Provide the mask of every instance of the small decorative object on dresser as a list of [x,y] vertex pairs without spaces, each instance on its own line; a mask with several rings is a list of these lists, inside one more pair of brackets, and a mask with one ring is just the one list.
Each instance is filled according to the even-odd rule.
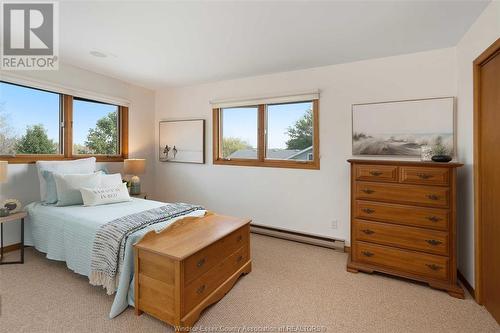
[[453,297],[464,298],[464,292],[457,282],[456,229],[456,169],[462,165],[458,163],[439,164],[431,162],[389,161],[351,159],[351,166],[351,251],[347,266],[349,272],[363,271],[370,273],[376,271],[425,282],[434,288],[445,290]]
[[138,175],[144,174],[145,170],[145,163],[146,163],[145,159],[126,159],[124,162],[124,174],[133,176],[130,179],[130,195],[137,195],[141,193],[141,188],[140,179]]

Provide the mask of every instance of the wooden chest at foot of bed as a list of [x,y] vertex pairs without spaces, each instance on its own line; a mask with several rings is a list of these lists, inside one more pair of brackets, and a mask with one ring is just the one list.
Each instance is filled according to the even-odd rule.
[[250,242],[250,220],[212,214],[204,217],[188,217],[179,221],[160,233],[151,232],[147,234],[134,246],[135,256],[135,309],[137,316],[145,312],[173,326],[190,327],[195,323],[204,309],[221,299],[234,285],[240,276],[251,271]]

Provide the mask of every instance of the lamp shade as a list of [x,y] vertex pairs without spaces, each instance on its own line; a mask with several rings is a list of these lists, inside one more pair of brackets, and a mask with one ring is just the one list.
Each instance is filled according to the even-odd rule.
[[2,182],[6,181],[7,177],[7,168],[8,162],[6,161],[0,161],[0,182]]
[[146,160],[144,159],[126,159],[124,162],[124,174],[133,175],[139,175],[144,174],[145,170]]

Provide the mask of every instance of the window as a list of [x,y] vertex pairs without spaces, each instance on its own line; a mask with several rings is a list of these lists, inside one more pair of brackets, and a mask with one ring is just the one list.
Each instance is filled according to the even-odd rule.
[[58,94],[11,84],[0,82],[0,155],[32,154],[35,155],[58,155],[62,153],[61,142],[62,144],[61,129],[62,116],[61,109],[61,96]]
[[74,98],[73,103],[73,154],[76,155],[101,155],[114,156],[119,155],[119,106]]
[[256,106],[240,106],[218,107],[213,109],[214,131],[214,164],[294,168],[313,169],[319,169],[319,122],[318,99],[313,100],[273,103],[260,103]]
[[[221,110],[221,119],[222,127],[221,131],[222,143],[222,158],[245,159],[257,159],[257,145],[258,137],[257,133],[258,123],[258,107],[241,107],[239,108],[226,108]],[[240,124],[246,124],[243,126]]]
[[68,95],[45,91],[0,81],[0,157],[12,163],[32,163],[38,160],[44,160],[73,159],[90,156],[96,156],[99,161],[120,161],[128,157],[128,108],[75,97]]

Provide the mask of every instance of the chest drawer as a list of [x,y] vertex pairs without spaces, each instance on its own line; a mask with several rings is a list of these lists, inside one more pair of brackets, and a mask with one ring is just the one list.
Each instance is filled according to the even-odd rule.
[[184,308],[184,313],[186,313],[192,309],[211,293],[240,268],[250,260],[247,246],[244,246],[214,266],[207,272],[193,281],[185,287]]
[[398,167],[394,166],[380,165],[356,165],[354,169],[355,177],[356,180],[373,181],[396,182],[398,181]]
[[444,280],[448,279],[449,269],[449,261],[447,257],[399,249],[373,244],[362,242],[356,242],[355,249],[356,260],[368,264],[380,266],[422,276],[433,279]]
[[380,244],[427,252],[442,255],[448,255],[448,251],[449,245],[447,232],[395,225],[378,222],[371,222],[359,220],[354,220],[354,232],[355,240],[359,240],[372,242]]
[[355,199],[363,199],[408,204],[413,204],[440,207],[449,207],[449,189],[441,187],[422,186],[397,184],[366,182],[356,182],[355,187]]
[[401,183],[416,184],[430,185],[439,186],[448,186],[450,179],[450,172],[448,168],[417,167],[400,167],[400,175],[401,173],[400,181]]
[[366,201],[356,200],[354,210],[354,217],[371,220],[421,227],[448,231],[449,221],[449,210],[444,209],[420,207]]
[[194,254],[185,260],[184,269],[184,278],[185,284],[187,284],[194,280],[209,270],[225,258],[230,255],[239,248],[249,243],[249,226],[247,225],[237,230],[209,246]]

